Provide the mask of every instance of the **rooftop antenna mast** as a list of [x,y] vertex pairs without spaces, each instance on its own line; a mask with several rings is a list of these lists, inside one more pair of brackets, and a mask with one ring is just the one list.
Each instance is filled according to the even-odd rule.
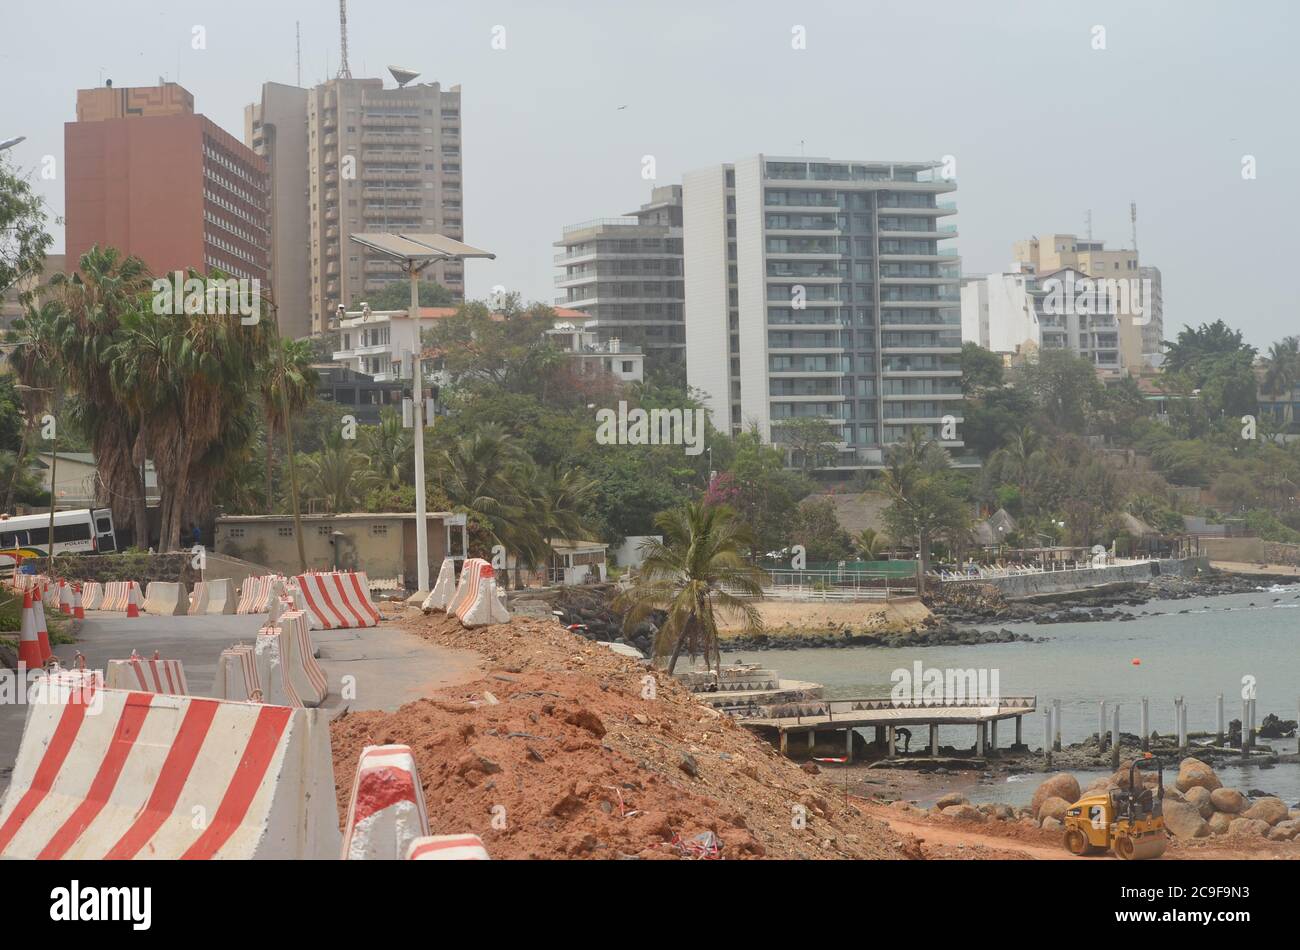
[[341,43],[341,62],[336,78],[344,78],[351,79],[352,77],[348,63],[347,42],[347,27],[346,0],[339,0],[339,8]]
[[301,87],[301,48],[300,25],[300,21],[296,21],[295,25],[296,43],[296,82],[297,86]]
[[1086,231],[1087,240],[1091,241],[1093,237],[1092,218],[1092,214],[1091,209],[1088,209],[1085,215]]
[[1132,249],[1136,252],[1138,248],[1137,241],[1137,217],[1136,202],[1130,201],[1130,208],[1131,232]]

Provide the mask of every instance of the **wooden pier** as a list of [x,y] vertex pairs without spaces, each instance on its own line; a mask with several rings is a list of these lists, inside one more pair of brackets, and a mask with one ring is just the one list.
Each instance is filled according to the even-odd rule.
[[789,753],[788,736],[793,733],[802,735],[806,750],[812,750],[818,733],[844,733],[843,747],[849,762],[853,760],[853,732],[861,728],[875,728],[877,742],[886,746],[888,758],[896,757],[897,730],[901,727],[926,726],[929,730],[929,747],[932,758],[939,756],[938,729],[939,725],[972,725],[976,732],[976,754],[981,757],[998,747],[998,722],[1012,718],[1015,723],[1015,744],[1022,744],[1023,717],[1036,711],[1036,696],[1010,696],[988,701],[915,701],[899,702],[890,697],[849,698],[768,707],[754,715],[739,717],[739,723],[760,734],[776,737],[782,754]]

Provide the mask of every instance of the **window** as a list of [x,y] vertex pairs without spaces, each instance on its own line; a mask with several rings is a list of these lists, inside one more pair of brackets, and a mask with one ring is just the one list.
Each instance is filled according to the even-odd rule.
[[100,518],[96,520],[96,526],[98,533],[105,534],[112,531],[111,519],[107,518]]
[[89,540],[91,536],[90,526],[84,522],[79,524],[56,525],[54,529],[54,542],[71,542]]
[[293,537],[293,526],[282,526],[277,528],[277,536],[284,538],[289,538]]
[[232,527],[227,529],[228,537],[232,539],[241,539],[245,537],[245,529],[241,527]]
[[370,527],[370,535],[376,537],[386,537],[388,534],[388,524],[372,524]]
[[318,536],[327,537],[329,536],[332,530],[332,525],[322,525],[317,527],[317,532]]

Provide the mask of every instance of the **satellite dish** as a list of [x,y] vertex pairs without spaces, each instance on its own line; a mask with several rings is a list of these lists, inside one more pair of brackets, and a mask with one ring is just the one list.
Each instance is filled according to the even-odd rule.
[[418,71],[412,70],[397,66],[389,65],[388,68],[390,73],[400,88],[404,86],[420,75]]

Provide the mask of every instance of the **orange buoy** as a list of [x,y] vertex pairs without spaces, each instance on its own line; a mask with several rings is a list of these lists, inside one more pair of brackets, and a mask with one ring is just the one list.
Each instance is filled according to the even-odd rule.
[[1141,662],[1140,658],[1134,657],[1131,662],[1135,666],[1140,666]]

